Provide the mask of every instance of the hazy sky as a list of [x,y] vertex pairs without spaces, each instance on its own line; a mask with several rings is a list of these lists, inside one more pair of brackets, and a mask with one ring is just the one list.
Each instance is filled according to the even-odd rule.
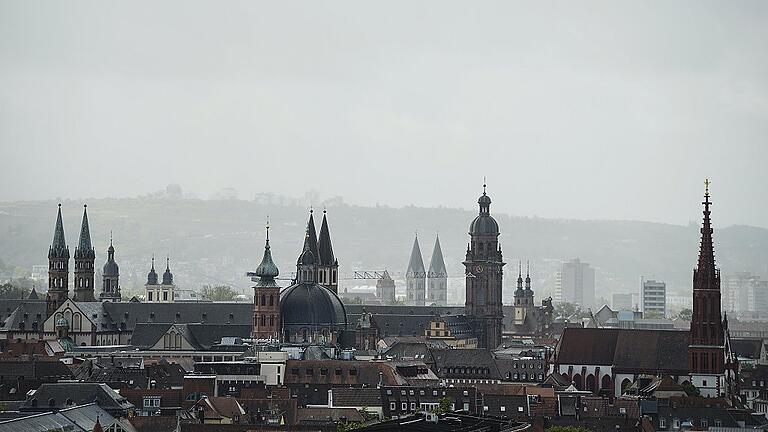
[[704,176],[712,177],[716,223],[768,226],[768,1],[717,1],[412,2],[314,1],[299,2],[93,1],[0,1],[0,200],[124,196],[149,193],[174,182],[204,198],[231,186],[247,199],[262,191],[300,197],[309,189],[356,204],[474,207],[485,174],[496,210],[526,216],[643,220],[682,223],[699,219]]

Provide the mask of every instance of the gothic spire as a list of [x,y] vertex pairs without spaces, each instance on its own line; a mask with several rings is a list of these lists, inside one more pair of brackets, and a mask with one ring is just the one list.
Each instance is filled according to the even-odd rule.
[[422,256],[419,245],[418,240],[418,236],[416,235],[413,246],[407,270],[407,274],[411,275],[413,277],[425,277],[425,269]]
[[318,241],[317,237],[315,224],[313,216],[313,209],[310,209],[310,215],[307,224],[305,240],[303,250],[308,248],[308,250],[312,253],[315,260],[315,264],[318,264],[319,253],[318,246]]
[[447,277],[447,272],[439,239],[439,235],[437,235],[430,263],[429,272],[430,277]]
[[700,231],[701,235],[700,248],[696,274],[703,285],[695,287],[709,289],[720,288],[709,285],[715,282],[717,271],[715,265],[714,251],[712,235],[713,231],[710,218],[711,213],[710,208],[711,203],[709,199],[710,198],[709,189],[710,182],[707,178],[705,181],[705,200],[701,203],[704,205],[703,216],[703,223]]
[[269,240],[269,223],[266,224],[266,236],[265,247],[262,260],[255,272],[255,275],[259,277],[264,281],[273,279],[279,275],[279,271],[272,258]]
[[79,240],[78,245],[75,250],[75,258],[91,258],[95,257],[95,252],[93,247],[91,241],[87,211],[87,205],[84,205],[83,215]]
[[333,251],[326,214],[325,208],[323,211],[323,216],[318,243],[318,264],[322,266],[332,266],[336,261]]
[[58,211],[53,240],[49,252],[49,256],[63,256],[65,253],[68,258],[68,255],[66,243],[61,210],[61,204],[58,204]]

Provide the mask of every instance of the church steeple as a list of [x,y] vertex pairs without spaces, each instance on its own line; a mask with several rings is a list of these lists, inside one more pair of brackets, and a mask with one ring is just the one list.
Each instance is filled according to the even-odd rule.
[[119,267],[114,258],[115,249],[113,245],[112,236],[110,233],[110,244],[108,248],[108,257],[107,261],[103,267],[102,276],[102,290],[100,294],[100,299],[103,301],[112,301],[119,302],[121,299],[121,295],[119,283]]
[[273,281],[279,274],[279,270],[273,261],[269,241],[269,223],[266,226],[266,234],[265,247],[262,260],[255,272],[255,276],[259,277],[263,281]]
[[418,240],[418,235],[416,235],[414,241],[406,273],[406,304],[412,306],[422,306],[425,304],[426,284],[426,272]]
[[698,261],[693,273],[693,313],[690,327],[691,343],[689,347],[689,368],[694,379],[694,384],[701,389],[703,395],[719,395],[721,390],[717,388],[724,372],[725,362],[725,334],[721,311],[720,273],[715,265],[710,206],[709,181],[708,178],[705,182],[704,208]]
[[447,305],[447,272],[438,234],[436,236],[435,243],[427,275],[428,277],[428,296],[430,304],[435,304],[439,306],[443,306]]
[[[323,216],[317,248],[318,252],[316,257],[317,265],[317,280],[319,284],[336,293],[338,292],[338,262],[334,255],[328,223],[326,210],[324,208]],[[314,223],[312,223],[310,228],[314,228]]]
[[269,236],[269,221],[266,225],[266,235],[264,251],[262,260],[254,273],[249,273],[254,283],[254,302],[252,334],[253,339],[274,339],[278,337],[280,325],[280,288],[274,280],[279,275],[279,271],[272,258]]
[[84,205],[82,221],[79,241],[74,254],[75,261],[74,278],[75,283],[73,300],[80,302],[88,302],[95,301],[94,293],[95,251],[92,245],[91,240],[87,210],[87,205]]
[[68,282],[68,263],[70,256],[69,250],[66,244],[61,209],[61,204],[58,204],[58,211],[54,231],[53,241],[49,248],[48,259],[49,257],[49,276],[48,293],[46,297],[46,310],[47,316],[53,314],[58,307],[69,297]]

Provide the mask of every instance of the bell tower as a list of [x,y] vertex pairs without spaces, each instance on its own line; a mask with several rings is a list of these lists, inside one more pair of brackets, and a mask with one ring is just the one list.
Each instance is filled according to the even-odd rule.
[[266,238],[264,251],[262,260],[255,272],[248,274],[256,284],[253,286],[254,292],[254,306],[252,336],[253,339],[276,339],[279,337],[280,319],[280,309],[279,302],[280,288],[274,280],[279,274],[278,268],[273,261],[269,241],[269,224],[266,225]]
[[90,302],[95,301],[94,294],[94,272],[95,252],[91,242],[87,212],[87,205],[85,205],[83,215],[80,235],[78,245],[75,249],[74,258],[75,265],[74,274],[74,293],[73,300],[79,302]]
[[469,317],[481,348],[494,349],[501,343],[503,314],[502,305],[502,293],[503,261],[501,247],[498,242],[499,230],[498,224],[490,214],[491,199],[486,192],[486,185],[483,184],[483,193],[478,200],[479,208],[479,214],[472,222],[469,229],[470,241],[467,248],[466,257],[464,262],[466,274],[465,291],[466,289],[465,314]]
[[49,276],[48,293],[46,298],[47,304],[46,311],[48,316],[52,315],[59,306],[69,297],[68,282],[68,263],[70,256],[69,250],[66,244],[61,211],[61,204],[58,204],[58,211],[53,240],[48,252],[49,266]]

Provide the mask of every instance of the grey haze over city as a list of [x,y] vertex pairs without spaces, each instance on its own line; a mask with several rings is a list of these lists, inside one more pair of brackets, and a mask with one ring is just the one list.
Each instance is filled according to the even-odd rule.
[[[642,274],[667,279],[672,292],[688,292],[698,239],[704,177],[711,177],[718,258],[726,270],[768,274],[768,202],[764,199],[768,176],[768,5],[764,2],[343,2],[56,2],[0,2],[0,226],[5,232],[0,259],[22,268],[44,263],[53,228],[56,202],[63,201],[68,241],[75,242],[83,203],[88,203],[97,250],[103,256],[110,229],[116,232],[119,259],[141,285],[152,252],[190,264],[176,278],[193,286],[221,281],[233,284],[258,262],[266,216],[273,218],[275,259],[285,273],[295,264],[309,207],[327,207],[341,269],[405,269],[414,233],[419,230],[426,261],[439,231],[451,275],[460,278],[467,230],[486,176],[494,214],[499,216],[509,275],[520,260],[532,259],[545,294],[560,260],[580,256],[599,268],[598,285],[614,291],[632,290]],[[464,302],[460,279],[452,286],[455,303]]]

